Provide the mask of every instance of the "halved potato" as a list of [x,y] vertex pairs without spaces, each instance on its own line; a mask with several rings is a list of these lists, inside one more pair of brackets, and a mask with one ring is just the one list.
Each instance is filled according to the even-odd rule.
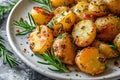
[[104,2],[102,1],[104,0],[92,0],[89,5],[88,9],[89,13],[90,11],[92,15],[99,16],[103,16],[107,14],[107,11],[105,10],[109,10],[108,9]]
[[69,10],[69,7],[63,6],[61,6],[59,7],[54,10],[54,15],[56,15],[64,11]]
[[114,44],[117,48],[120,53],[120,33],[118,34],[117,35],[114,40]]
[[32,8],[31,14],[36,24],[46,24],[50,21],[53,16],[54,16],[52,12],[50,12],[47,10],[43,8],[37,7],[33,7],[33,10]]
[[53,36],[52,32],[47,26],[43,25],[36,27],[36,30],[30,34],[29,39],[30,47],[33,52],[41,54],[51,47],[53,43]]
[[74,0],[50,0],[51,3],[53,7],[58,8],[56,7],[63,6],[68,6],[72,4],[74,4]]
[[70,32],[72,28],[72,26],[75,22],[76,18],[75,14],[71,11],[70,10],[68,11],[64,11],[60,13],[53,17],[53,19],[49,22],[47,26],[50,28],[52,28],[53,32],[54,37],[55,36],[58,36],[61,31],[66,32]]
[[86,73],[88,73],[92,75],[96,75],[101,73],[104,72],[105,68],[105,63],[100,60],[101,58],[100,59],[100,54],[97,48],[92,47],[89,47],[85,48],[83,50],[79,51],[75,59],[75,61],[77,65],[80,70]]
[[103,0],[108,7],[112,13],[120,15],[120,0]]
[[91,44],[94,40],[96,36],[96,27],[93,21],[91,20],[83,20],[81,21],[76,25],[75,26],[73,29],[72,34],[74,40],[76,45],[80,47],[85,47]]
[[114,49],[111,47],[112,46],[108,44],[97,40],[93,42],[92,45],[94,47],[98,48],[99,52],[104,55],[105,58],[111,58],[118,57],[118,53],[117,55],[118,52]]
[[97,30],[98,35],[97,33],[97,38],[101,39],[102,40],[108,41],[112,41],[115,37],[120,31],[120,21],[119,17],[110,15],[111,16],[109,16],[98,18],[95,22],[98,32]]
[[63,63],[71,65],[75,63],[74,61],[75,59],[75,54],[76,56],[75,52],[75,48],[72,44],[71,38],[69,37],[70,35],[66,33],[59,35],[55,40],[53,44],[54,51],[55,55],[59,57],[62,61]]
[[[85,19],[86,16],[84,16],[88,13],[88,9],[89,3],[85,1],[80,1],[82,2],[78,2],[72,9],[73,11],[80,20]],[[89,18],[90,18],[90,17],[89,16]]]

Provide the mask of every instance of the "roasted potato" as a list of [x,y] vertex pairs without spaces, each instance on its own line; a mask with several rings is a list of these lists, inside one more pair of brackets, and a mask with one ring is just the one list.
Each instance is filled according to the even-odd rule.
[[42,54],[44,52],[52,46],[53,42],[53,36],[52,32],[47,26],[43,25],[36,27],[36,30],[30,34],[29,41],[31,50],[36,53]]
[[118,57],[118,56],[117,52],[118,54],[117,50],[116,50],[111,47],[112,46],[108,44],[97,40],[93,42],[92,45],[94,47],[98,48],[99,52],[104,55],[104,57],[109,59],[110,58]]
[[76,18],[75,14],[71,11],[64,11],[58,14],[54,17],[52,19],[48,24],[48,28],[49,27],[53,29],[53,34],[54,36],[58,36],[59,33],[61,33],[61,31],[64,32],[70,32],[72,28],[72,26],[75,22]]
[[78,3],[82,1],[90,2],[92,0],[75,0],[75,3]]
[[108,9],[104,2],[102,1],[104,0],[92,0],[89,5],[88,10],[92,15],[97,16],[103,16],[107,14],[107,11],[105,10],[109,10]]
[[41,25],[46,24],[51,20],[51,18],[55,15],[51,12],[50,12],[47,10],[43,8],[37,7],[33,7],[32,12],[31,10],[31,14],[36,24],[43,24]]
[[94,40],[96,36],[96,27],[93,21],[91,20],[83,20],[81,21],[76,25],[75,26],[73,29],[72,34],[74,40],[76,45],[80,47],[85,47],[91,44]]
[[120,0],[103,0],[108,7],[112,13],[119,15],[120,15]]
[[63,6],[68,6],[72,4],[74,4],[74,0],[50,0],[51,3],[53,7],[58,8],[56,7]]
[[64,11],[69,10],[69,7],[63,6],[61,6],[59,7],[54,10],[54,15],[56,15]]
[[55,55],[59,57],[62,61],[63,63],[71,65],[75,63],[74,61],[75,59],[75,54],[76,56],[75,52],[75,48],[72,44],[71,39],[69,36],[71,36],[66,33],[62,33],[64,34],[59,35],[55,40],[53,44],[54,51]]
[[120,31],[120,21],[119,17],[110,15],[111,16],[109,16],[98,18],[95,22],[97,29],[97,34],[98,32],[97,37],[98,38],[105,41],[112,41],[115,37]]
[[80,1],[82,2],[77,2],[79,3],[75,5],[72,9],[73,11],[79,19],[79,20],[88,19],[90,19],[90,15],[88,18],[88,15],[86,19],[86,16],[85,15],[89,13],[88,10],[89,3],[85,1]]
[[101,58],[100,59],[100,54],[97,48],[92,47],[88,47],[86,48],[85,48],[77,53],[77,55],[75,59],[75,61],[80,70],[84,72],[88,73],[92,75],[96,75],[101,73],[104,72],[105,68],[105,63],[100,60]]
[[114,44],[117,48],[120,53],[120,33],[115,37],[114,42]]

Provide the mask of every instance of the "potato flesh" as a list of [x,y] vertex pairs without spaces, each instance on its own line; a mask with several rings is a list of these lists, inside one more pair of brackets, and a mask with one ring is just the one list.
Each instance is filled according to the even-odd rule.
[[96,36],[96,27],[92,21],[90,20],[84,20],[80,22],[76,25],[75,26],[73,29],[72,34],[74,40],[76,45],[80,47],[85,47],[91,44],[95,38]]
[[98,49],[93,47],[88,47],[86,48],[85,48],[77,53],[77,57],[76,55],[75,61],[80,70],[84,72],[88,73],[92,75],[100,74],[100,73],[104,72],[105,68],[105,64],[99,61],[100,55]]
[[92,0],[89,5],[88,9],[89,13],[90,11],[92,15],[99,16],[103,16],[107,14],[106,10],[108,9],[104,2],[101,0]]
[[42,25],[37,27],[36,26],[36,30],[30,34],[29,41],[31,50],[36,53],[43,54],[43,52],[44,52],[51,47],[51,46],[53,42],[53,38],[52,31],[48,28],[47,27],[47,26]]
[[59,57],[62,61],[62,62],[66,64],[72,65],[76,62],[74,62],[75,58],[76,53],[75,55],[75,49],[72,45],[71,39],[70,39],[68,34],[67,33],[63,33],[67,36],[66,37],[59,39],[61,38],[57,37],[53,44],[54,51],[55,55]]

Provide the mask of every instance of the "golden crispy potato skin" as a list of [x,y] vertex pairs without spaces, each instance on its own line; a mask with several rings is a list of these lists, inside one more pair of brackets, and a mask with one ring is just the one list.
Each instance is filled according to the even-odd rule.
[[114,44],[117,48],[120,53],[120,33],[115,37],[114,42]]
[[54,10],[54,15],[56,15],[64,11],[69,10],[69,7],[63,6],[61,6],[59,7]]
[[[50,24],[50,28],[54,29],[53,30],[53,34],[55,37],[59,35],[58,34],[62,31],[63,32],[70,32],[72,28],[72,26],[75,22],[76,18],[75,14],[71,11],[64,11],[58,14],[54,17],[53,18],[48,24],[48,27]],[[52,27],[51,25],[52,23]]]
[[88,47],[86,48],[82,49],[84,50],[79,51],[75,59],[75,61],[80,70],[84,72],[88,73],[92,75],[96,75],[102,73],[105,69],[105,64],[103,63],[99,60],[100,56],[98,49],[93,47]]
[[[67,33],[65,33],[60,36],[58,36],[54,42],[53,46],[55,55],[59,57],[62,61],[63,63],[71,65],[75,63],[74,61],[75,59],[75,54],[76,56],[75,51],[75,49],[73,45],[72,44],[71,39]],[[61,36],[62,36],[62,37],[61,38]]]
[[99,16],[103,16],[107,14],[107,11],[105,10],[109,10],[108,9],[104,2],[102,1],[104,0],[92,0],[89,5],[88,9],[89,13],[90,11],[92,15]]
[[[72,10],[73,10],[73,11],[79,19],[80,20],[86,19],[86,17],[85,16],[88,10],[89,3],[85,1],[80,1],[82,2],[79,2],[74,6]],[[90,18],[90,17],[89,16],[89,18]],[[88,18],[87,17],[87,19],[88,19]]]
[[107,17],[102,17],[97,19],[95,22],[98,32],[97,30],[98,35],[97,33],[97,38],[101,39],[102,40],[108,41],[112,41],[115,37],[120,31],[120,19],[118,17],[114,16],[105,16]]
[[36,53],[42,54],[44,52],[48,49],[50,48],[53,43],[53,36],[52,31],[46,26],[42,25],[37,27],[36,26],[36,30],[30,34],[29,41],[31,50]]
[[108,7],[112,13],[120,15],[120,0],[103,0]]
[[47,24],[51,19],[53,17],[53,13],[52,13],[45,9],[38,7],[34,7],[31,12],[31,14],[36,24]]
[[104,55],[105,58],[111,58],[118,57],[117,51],[116,50],[111,48],[109,44],[101,42],[101,41],[96,40],[96,42],[95,40],[92,44],[92,46],[98,48],[99,52]]
[[75,24],[75,27],[73,28],[72,35],[76,45],[80,47],[85,47],[91,44],[95,38],[96,36],[96,27],[93,21],[91,20],[84,20],[80,21],[76,26]]
[[50,0],[53,7],[57,8],[57,7],[61,6],[74,4],[74,0]]

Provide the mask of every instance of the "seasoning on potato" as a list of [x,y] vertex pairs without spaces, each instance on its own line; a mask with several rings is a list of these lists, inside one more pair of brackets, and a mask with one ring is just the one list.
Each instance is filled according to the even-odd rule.
[[75,60],[74,62],[75,58],[75,54],[76,55],[75,51],[75,47],[72,45],[72,41],[70,37],[68,36],[71,36],[67,33],[62,33],[64,34],[60,34],[55,40],[53,44],[54,51],[55,55],[59,57],[62,61],[64,63],[71,65],[75,63]]
[[43,25],[36,27],[36,30],[30,34],[29,39],[30,47],[33,52],[41,54],[51,47],[53,43],[53,36],[52,32],[47,26]]
[[90,45],[94,40],[96,36],[96,27],[93,21],[91,20],[84,20],[80,21],[79,23],[76,23],[78,24],[74,26],[72,33],[72,35],[76,45],[80,47],[85,47]]

